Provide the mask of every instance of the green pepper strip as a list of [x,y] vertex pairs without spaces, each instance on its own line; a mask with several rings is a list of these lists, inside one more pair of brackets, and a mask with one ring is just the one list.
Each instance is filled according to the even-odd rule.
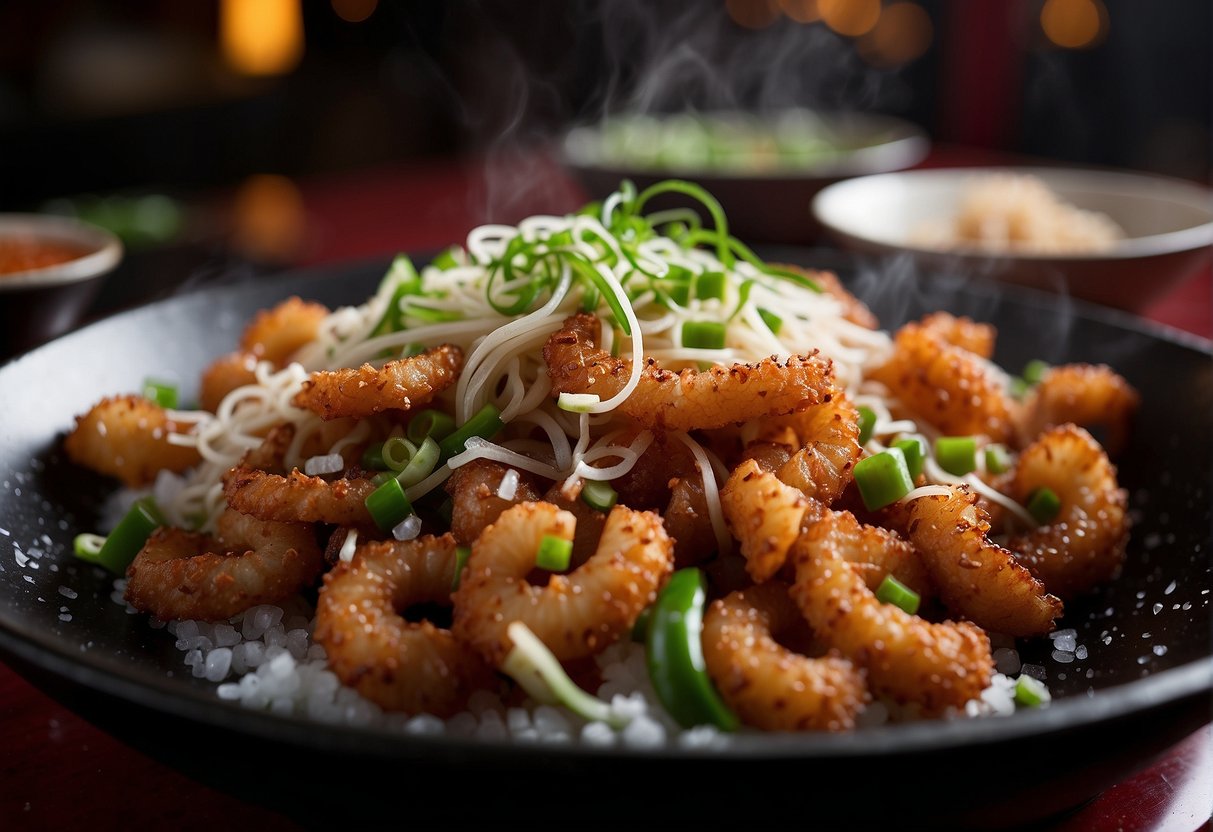
[[647,659],[649,674],[657,695],[668,712],[682,727],[709,724],[726,731],[736,730],[739,722],[720,697],[707,674],[702,652],[701,633],[703,612],[706,599],[704,579],[699,569],[691,567],[675,572],[653,606],[646,636]]
[[127,513],[108,536],[93,561],[115,574],[123,574],[155,530],[165,524],[165,520],[156,503],[148,496],[135,501]]

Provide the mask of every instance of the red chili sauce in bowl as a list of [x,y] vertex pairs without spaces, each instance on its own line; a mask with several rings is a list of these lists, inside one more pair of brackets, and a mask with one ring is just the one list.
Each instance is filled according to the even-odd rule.
[[26,237],[0,238],[0,277],[61,264],[84,256],[90,253],[91,249],[70,243]]

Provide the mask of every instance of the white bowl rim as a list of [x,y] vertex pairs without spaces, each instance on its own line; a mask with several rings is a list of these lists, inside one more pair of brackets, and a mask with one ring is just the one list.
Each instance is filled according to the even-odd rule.
[[0,275],[0,293],[51,287],[85,281],[101,275],[115,268],[123,256],[123,245],[119,238],[108,230],[71,217],[47,214],[15,213],[0,213],[0,238],[15,232],[32,235],[36,237],[73,243],[90,250],[88,254],[68,261],[48,266]]
[[[814,115],[826,122],[857,126],[875,131],[883,129],[891,134],[889,140],[858,148],[820,165],[797,169],[775,168],[764,170],[714,170],[697,166],[641,166],[605,159],[599,153],[585,153],[579,146],[600,132],[602,121],[572,127],[560,140],[560,150],[566,164],[587,169],[610,171],[634,171],[636,175],[682,178],[697,181],[785,180],[790,181],[817,180],[901,170],[922,160],[927,154],[930,144],[926,132],[912,121],[879,113],[832,111],[814,111]],[[705,111],[705,115],[748,115],[741,110]],[[768,118],[776,113],[757,113],[758,118]],[[677,114],[653,114],[654,118],[670,117]]]
[[[1018,260],[1040,262],[1112,261],[1179,253],[1213,246],[1213,191],[1191,181],[1151,173],[1087,167],[1011,166],[954,168],[927,168],[876,174],[848,179],[828,186],[815,195],[811,204],[811,215],[824,227],[851,238],[877,247],[925,256],[943,256],[972,260]],[[1111,189],[1116,183],[1155,190],[1165,189],[1166,200],[1201,208],[1210,219],[1196,225],[1163,233],[1120,239],[1111,250],[1069,253],[1024,251],[1002,252],[968,246],[951,248],[933,247],[885,238],[874,237],[838,223],[832,217],[832,202],[842,198],[847,189],[868,186],[879,180],[892,181],[897,178],[914,180],[953,179],[959,184],[967,178],[1004,174],[1035,176],[1045,181],[1063,179],[1080,182],[1085,187],[1096,191]]]

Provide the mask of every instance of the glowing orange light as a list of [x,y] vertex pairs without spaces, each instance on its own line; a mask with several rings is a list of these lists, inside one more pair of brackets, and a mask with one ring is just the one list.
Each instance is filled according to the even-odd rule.
[[1043,32],[1049,41],[1062,48],[1079,49],[1093,46],[1106,35],[1108,24],[1108,14],[1102,0],[1047,0],[1041,10],[1040,21]]
[[876,26],[859,40],[857,44],[861,56],[870,63],[879,66],[890,67],[903,65],[921,56],[929,48],[933,38],[933,26],[928,14],[919,4],[908,2],[896,2],[884,8]]
[[844,36],[857,37],[870,31],[876,26],[881,14],[880,0],[818,0],[817,7],[823,21],[834,31]]
[[331,0],[331,7],[340,19],[352,23],[362,22],[369,18],[377,8],[378,0]]
[[281,175],[260,174],[248,177],[237,189],[233,206],[233,244],[239,250],[255,260],[265,262],[290,262],[298,253],[305,237],[306,217],[302,195],[293,181]]
[[242,74],[260,76],[284,74],[298,65],[305,45],[300,0],[221,0],[220,13],[220,39],[223,55],[229,65]]
[[756,29],[764,28],[774,23],[779,18],[779,10],[775,0],[726,0],[726,10],[729,16],[736,24],[745,28]]
[[792,20],[799,23],[811,23],[821,19],[821,15],[817,7],[817,0],[780,0],[779,4],[785,15]]

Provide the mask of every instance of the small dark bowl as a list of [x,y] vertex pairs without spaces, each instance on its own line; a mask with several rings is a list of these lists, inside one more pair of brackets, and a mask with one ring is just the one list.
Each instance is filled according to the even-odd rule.
[[[594,199],[606,198],[627,178],[641,189],[668,178],[688,179],[701,185],[721,202],[729,221],[731,232],[745,241],[798,244],[814,242],[821,236],[821,229],[808,210],[814,194],[829,184],[849,177],[899,170],[915,164],[925,156],[930,144],[925,134],[913,124],[893,117],[855,113],[851,114],[814,114],[823,136],[849,150],[840,150],[810,163],[791,165],[775,164],[749,168],[736,164],[723,167],[673,161],[657,166],[643,166],[611,156],[604,145],[603,124],[577,127],[566,135],[561,146],[562,160]],[[671,196],[655,206],[660,208],[689,204]],[[761,120],[772,125],[777,114]]]
[[64,333],[76,325],[102,285],[103,278],[116,267],[122,258],[123,246],[117,237],[105,229],[70,218],[35,214],[1,214],[0,219],[0,240],[16,238],[70,246],[83,252],[79,257],[54,265],[0,275],[0,358],[22,351]]

